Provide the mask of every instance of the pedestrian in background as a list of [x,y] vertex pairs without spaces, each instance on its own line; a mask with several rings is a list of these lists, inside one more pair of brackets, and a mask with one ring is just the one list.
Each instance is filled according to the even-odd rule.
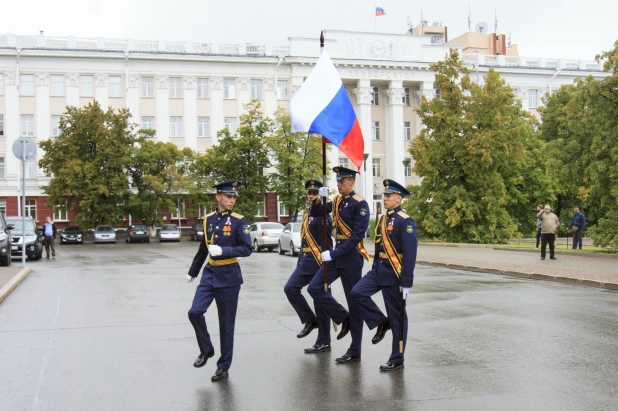
[[46,253],[46,259],[49,260],[50,258],[50,247],[51,249],[51,254],[53,259],[55,259],[55,246],[54,241],[57,234],[57,230],[55,225],[52,221],[50,217],[46,217],[46,222],[44,226],[44,245]]
[[541,260],[545,260],[547,246],[549,243],[550,253],[550,259],[557,260],[555,256],[555,235],[557,228],[559,225],[559,219],[552,211],[550,205],[545,205],[544,209],[537,214],[537,217],[541,219]]
[[585,217],[578,207],[575,207],[573,216],[569,225],[568,228],[573,230],[573,242],[572,249],[576,249],[578,245],[581,251],[583,244],[583,232],[586,227],[586,222]]
[[[536,248],[539,248],[539,246],[541,238],[541,220],[537,215],[537,221],[536,225],[537,229],[536,238]],[[543,205],[539,204],[536,209],[537,214],[541,211],[543,210]]]

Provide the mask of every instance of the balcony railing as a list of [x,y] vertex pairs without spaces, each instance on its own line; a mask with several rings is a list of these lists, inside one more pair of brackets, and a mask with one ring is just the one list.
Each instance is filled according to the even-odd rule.
[[557,59],[519,56],[520,57],[499,55],[464,54],[462,57],[465,64],[484,66],[509,67],[535,68],[546,69],[580,70],[591,71],[602,71],[602,63],[590,60]]

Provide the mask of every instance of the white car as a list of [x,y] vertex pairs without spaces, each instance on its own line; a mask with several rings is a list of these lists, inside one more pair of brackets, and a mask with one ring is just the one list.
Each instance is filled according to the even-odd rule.
[[109,225],[99,225],[95,227],[94,236],[94,244],[103,243],[116,243],[116,233],[113,227]]
[[284,227],[283,224],[272,222],[258,222],[250,225],[250,235],[254,253],[255,252],[260,252],[264,247],[271,251],[278,246],[279,239]]
[[160,235],[160,242],[171,241],[180,242],[181,236],[181,232],[177,225],[171,224],[165,224],[161,226]]
[[293,222],[287,224],[284,228],[280,236],[278,245],[279,249],[279,254],[283,254],[286,252],[290,252],[292,256],[296,256],[300,253],[301,245],[301,236],[300,238],[301,224],[303,223],[297,222]]

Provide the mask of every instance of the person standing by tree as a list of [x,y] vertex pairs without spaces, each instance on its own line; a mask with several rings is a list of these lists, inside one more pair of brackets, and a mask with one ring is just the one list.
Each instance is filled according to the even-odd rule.
[[537,217],[541,219],[541,260],[545,260],[547,243],[549,244],[550,252],[550,259],[557,260],[555,256],[555,235],[559,222],[558,217],[551,211],[551,207],[549,205],[545,205],[544,209],[537,214]]
[[46,254],[46,259],[49,260],[50,258],[50,247],[51,249],[51,254],[53,259],[55,259],[55,246],[54,241],[57,234],[57,230],[55,225],[52,221],[50,216],[46,217],[46,222],[44,226],[44,243]]
[[586,223],[584,214],[580,211],[579,207],[575,207],[573,216],[569,225],[568,228],[573,230],[573,242],[572,249],[576,249],[578,245],[581,251],[583,244],[583,232],[586,227]]

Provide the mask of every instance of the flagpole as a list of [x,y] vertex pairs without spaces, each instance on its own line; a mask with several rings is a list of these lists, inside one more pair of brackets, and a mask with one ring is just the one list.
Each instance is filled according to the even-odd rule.
[[[328,220],[327,213],[327,196],[322,197],[323,225],[323,251],[329,246],[328,237],[330,234],[327,229],[327,224]],[[324,187],[328,187],[326,171],[326,144],[322,136],[322,173],[323,171],[322,182]],[[328,263],[322,260],[324,277],[324,292],[332,293],[328,283]],[[324,38],[323,31],[321,31],[320,40],[320,54],[324,48]],[[338,327],[333,319],[333,327],[336,333],[338,331]]]
[[378,33],[377,32],[377,3],[374,3],[374,32]]

